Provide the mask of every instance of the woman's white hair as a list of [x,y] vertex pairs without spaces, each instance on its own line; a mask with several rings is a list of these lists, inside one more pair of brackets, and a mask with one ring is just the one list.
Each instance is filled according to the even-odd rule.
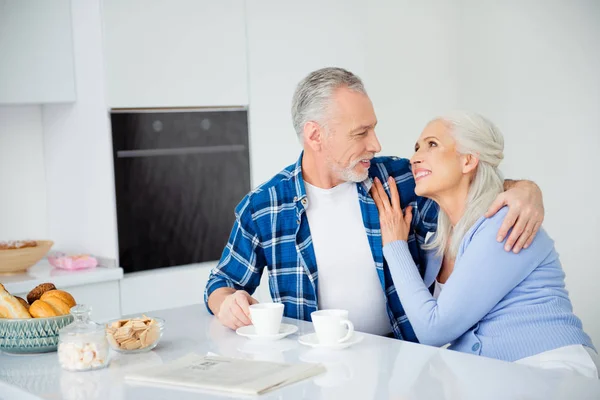
[[326,128],[326,114],[328,113],[332,96],[335,90],[341,87],[346,87],[351,90],[359,93],[366,94],[363,83],[359,77],[344,69],[335,67],[327,67],[312,72],[301,81],[298,85],[293,96],[291,109],[292,113],[293,124],[297,135],[301,140],[304,126],[308,121],[316,121]]
[[453,258],[457,255],[461,241],[467,232],[479,218],[483,216],[496,197],[503,191],[503,177],[498,167],[503,158],[504,140],[503,135],[495,125],[487,119],[475,113],[463,112],[455,112],[436,118],[431,121],[439,120],[446,123],[455,141],[458,154],[470,154],[480,159],[469,188],[464,214],[457,224],[453,227],[447,214],[440,209],[438,216],[437,232],[432,242],[425,245],[424,249],[435,249],[438,255],[446,254]]

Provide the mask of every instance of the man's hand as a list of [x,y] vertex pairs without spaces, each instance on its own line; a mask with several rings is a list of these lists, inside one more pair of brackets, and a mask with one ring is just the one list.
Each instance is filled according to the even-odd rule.
[[[221,303],[218,312],[216,315],[219,321],[225,326],[234,330],[244,326],[251,325],[249,305],[258,303],[258,301],[252,297],[245,291],[239,290],[225,296]],[[216,290],[213,294],[217,294]]]
[[498,233],[497,241],[502,242],[512,227],[512,231],[505,245],[505,250],[517,253],[523,248],[529,247],[542,224],[544,217],[544,209],[542,195],[540,188],[534,183],[529,181],[516,181],[509,184],[507,190],[499,195],[484,216],[489,218],[499,211],[505,205],[509,207],[509,210]]

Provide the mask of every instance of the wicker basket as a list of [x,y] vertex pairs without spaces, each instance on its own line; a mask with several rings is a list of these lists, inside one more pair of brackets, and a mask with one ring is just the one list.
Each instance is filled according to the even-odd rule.
[[37,246],[24,248],[20,249],[0,250],[0,275],[15,274],[24,272],[28,268],[34,265],[46,255],[53,245],[53,241],[37,241]]

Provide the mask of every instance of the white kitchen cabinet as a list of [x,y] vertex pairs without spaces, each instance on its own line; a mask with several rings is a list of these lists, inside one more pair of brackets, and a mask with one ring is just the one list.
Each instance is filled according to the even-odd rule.
[[[185,306],[195,304],[204,303],[204,291],[211,270],[218,262],[214,261],[205,263],[174,267],[163,268],[127,274],[120,282],[122,315],[126,315]],[[268,283],[268,276],[265,268],[259,289],[252,295],[260,302],[271,302]]]
[[244,0],[171,0],[103,0],[103,30],[109,105],[112,108],[190,107],[248,105]]
[[156,269],[126,274],[120,284],[121,290],[122,311],[123,315],[135,314],[155,310],[159,310],[189,305],[203,303],[203,295],[205,286],[212,268],[217,262],[208,262],[206,263]]
[[48,0],[0,0],[0,104],[29,104],[74,102],[76,98],[74,78],[73,47],[70,0]]

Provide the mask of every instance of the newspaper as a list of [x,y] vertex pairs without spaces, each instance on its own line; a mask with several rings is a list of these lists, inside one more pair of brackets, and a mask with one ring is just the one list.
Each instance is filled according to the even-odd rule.
[[169,363],[130,374],[125,376],[125,380],[134,383],[182,386],[187,388],[250,395],[262,394],[319,374],[325,371],[324,365],[303,363],[297,364],[286,364],[231,358],[215,356],[203,356],[193,353]]

